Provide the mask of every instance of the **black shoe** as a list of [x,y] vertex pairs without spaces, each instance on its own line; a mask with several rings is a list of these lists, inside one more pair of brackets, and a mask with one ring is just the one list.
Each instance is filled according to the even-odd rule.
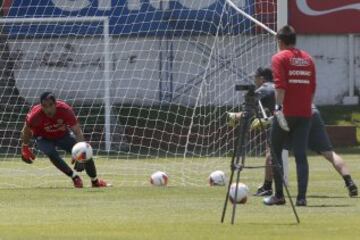
[[253,195],[256,196],[271,196],[273,192],[272,189],[265,189],[265,187],[264,186],[260,186],[257,190],[257,192]]
[[349,196],[351,197],[355,197],[358,196],[358,190],[357,186],[353,183],[349,184],[347,187],[349,192]]
[[303,207],[307,206],[307,202],[306,199],[297,199],[296,204],[296,206]]
[[284,205],[286,202],[284,197],[279,198],[275,196],[269,196],[271,197],[267,197],[263,199],[263,203],[266,205],[270,206],[275,205]]

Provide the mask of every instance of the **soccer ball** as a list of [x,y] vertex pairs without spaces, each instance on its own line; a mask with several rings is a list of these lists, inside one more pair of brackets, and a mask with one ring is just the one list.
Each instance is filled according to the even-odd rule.
[[213,172],[212,172],[209,177],[209,182],[210,186],[224,186],[225,184],[225,173],[222,171],[218,170]]
[[168,183],[168,175],[164,172],[160,171],[156,171],[158,172],[153,173],[150,178],[150,183],[155,186],[166,186]]
[[249,190],[248,186],[243,183],[238,183],[238,189],[236,199],[235,201],[235,197],[236,183],[233,183],[230,188],[229,197],[230,201],[234,204],[236,203],[245,204],[247,201]]
[[93,156],[93,152],[92,148],[89,143],[83,142],[79,142],[75,144],[72,149],[72,159],[77,161],[80,162],[84,162],[90,160]]

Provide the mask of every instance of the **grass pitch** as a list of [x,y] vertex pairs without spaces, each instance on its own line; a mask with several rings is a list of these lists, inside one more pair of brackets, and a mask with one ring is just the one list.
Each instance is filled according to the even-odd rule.
[[[310,179],[308,195],[308,207],[298,209],[302,224],[296,225],[289,203],[285,206],[267,207],[262,204],[262,198],[250,197],[247,204],[238,206],[235,225],[230,225],[230,207],[224,225],[219,222],[225,194],[225,187],[206,187],[207,174],[203,173],[197,175],[195,170],[185,177],[191,179],[200,177],[198,186],[181,186],[181,184],[172,184],[165,188],[151,187],[144,175],[152,173],[151,160],[132,161],[108,160],[96,160],[100,175],[113,182],[114,187],[106,189],[94,189],[87,187],[83,189],[73,189],[70,181],[55,170],[48,161],[40,159],[32,166],[26,165],[19,161],[0,161],[0,205],[1,209],[0,220],[0,239],[150,239],[182,240],[199,239],[292,239],[358,239],[360,235],[360,205],[359,198],[349,198],[341,178],[325,160],[317,156],[311,156],[309,160],[310,166]],[[246,183],[253,193],[262,181],[263,170],[245,170],[242,174],[242,182]],[[354,180],[360,184],[360,155],[352,153],[343,155],[350,167]],[[291,159],[291,191],[295,197],[296,188],[294,164]],[[134,172],[127,176],[116,171],[128,167],[132,170],[136,165],[140,168],[138,176]],[[170,181],[183,173],[183,168],[170,167]],[[173,165],[171,160],[159,160],[166,170],[166,164]],[[229,164],[226,160],[218,169],[227,170]],[[84,174],[83,179],[88,187],[89,181]],[[263,160],[257,159],[253,164],[261,164]],[[135,186],[131,186],[125,182],[136,182]]]

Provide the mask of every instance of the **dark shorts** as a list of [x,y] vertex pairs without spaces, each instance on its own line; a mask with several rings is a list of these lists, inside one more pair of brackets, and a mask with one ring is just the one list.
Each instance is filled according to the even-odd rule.
[[311,127],[309,135],[309,149],[318,153],[334,150],[326,130],[325,125],[320,113],[317,109],[314,109],[313,112],[312,116]]
[[72,148],[77,142],[74,136],[69,133],[70,134],[67,134],[63,137],[59,139],[53,140],[46,139],[41,137],[36,137],[36,144],[38,149],[48,156],[52,154],[57,154],[57,152],[56,148],[59,148],[67,152],[67,153],[71,153]]
[[[332,151],[333,147],[326,131],[325,125],[320,113],[317,109],[313,109],[312,115],[310,133],[309,131],[308,148],[311,150],[320,154],[321,152]],[[292,148],[291,143],[291,136],[289,136],[289,138],[283,148],[288,150]]]

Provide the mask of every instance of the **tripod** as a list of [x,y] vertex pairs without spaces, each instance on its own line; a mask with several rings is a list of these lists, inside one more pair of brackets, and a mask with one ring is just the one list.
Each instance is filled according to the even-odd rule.
[[[240,122],[235,130],[236,138],[235,145],[230,167],[231,171],[225,200],[221,219],[221,223],[223,223],[225,218],[231,185],[232,185],[235,173],[236,171],[236,182],[235,195],[234,199],[237,199],[238,190],[238,186],[240,179],[240,174],[243,169],[248,168],[255,168],[245,166],[246,146],[248,135],[250,128],[251,119],[255,118],[259,119],[261,132],[265,132],[266,131],[260,119],[259,113],[257,105],[257,97],[255,93],[254,88],[248,88],[244,89],[241,85],[240,87],[236,86],[236,90],[249,90],[245,95],[245,100],[242,106],[243,111],[241,117]],[[288,188],[285,183],[284,176],[281,166],[277,161],[277,159],[273,159],[273,164],[275,164],[275,169],[279,172],[282,177],[282,181],[288,198],[295,216],[297,223],[301,223],[297,213],[291,196]],[[237,204],[234,201],[232,212],[231,220],[231,224],[234,224]]]

